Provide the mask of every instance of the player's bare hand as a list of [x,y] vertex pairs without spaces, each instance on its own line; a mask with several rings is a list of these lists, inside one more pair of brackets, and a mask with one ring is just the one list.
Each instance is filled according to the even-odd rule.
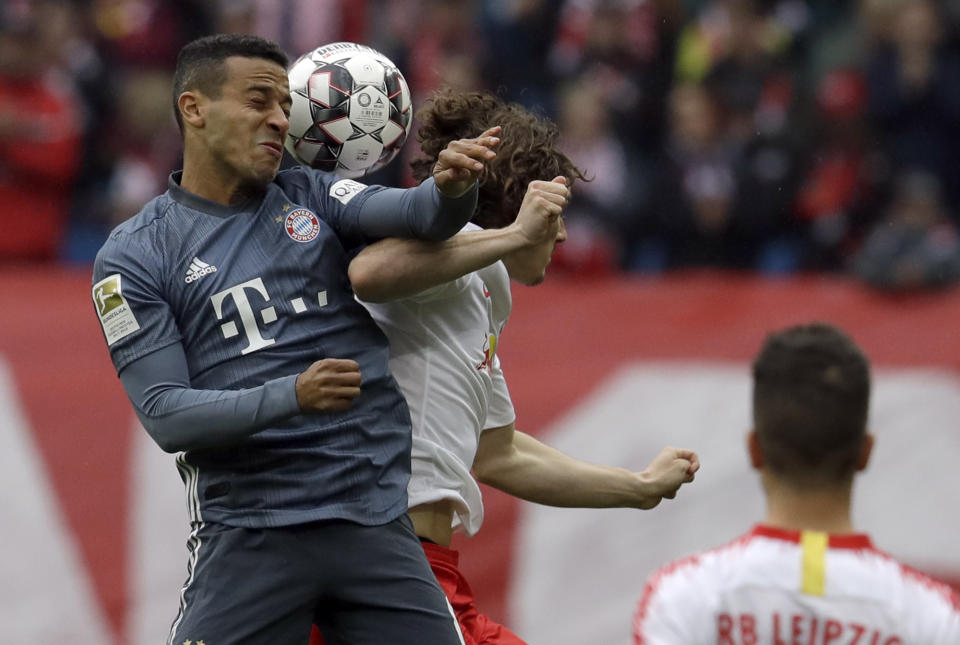
[[529,184],[516,219],[511,226],[518,230],[528,244],[535,245],[555,240],[559,227],[559,219],[567,205],[571,194],[565,177],[559,176],[550,181],[535,180]]
[[644,509],[654,508],[663,499],[673,499],[682,485],[693,481],[696,473],[700,466],[699,458],[693,451],[672,447],[665,447],[640,475],[641,480],[645,482],[646,493],[645,497],[637,507]]
[[483,170],[485,162],[497,156],[494,149],[500,142],[499,134],[501,130],[500,126],[494,126],[485,131],[478,137],[470,139],[460,139],[452,141],[440,152],[433,170],[433,176],[439,190],[448,197],[458,197],[470,190]]
[[296,392],[298,404],[303,412],[330,412],[348,410],[353,404],[353,400],[360,395],[362,380],[358,363],[352,360],[331,358],[316,361],[296,378]]

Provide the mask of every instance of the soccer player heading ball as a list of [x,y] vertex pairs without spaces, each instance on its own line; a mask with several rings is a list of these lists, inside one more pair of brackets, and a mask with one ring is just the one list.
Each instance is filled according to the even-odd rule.
[[351,253],[369,240],[385,236],[442,239],[458,231],[475,210],[477,174],[494,155],[495,130],[452,141],[440,154],[429,178],[415,189],[403,190],[369,186],[303,167],[278,172],[289,121],[288,60],[275,44],[252,36],[216,35],[188,43],[179,54],[174,81],[174,108],[184,139],[183,171],[172,173],[167,190],[110,233],[94,265],[92,297],[114,365],[144,427],[163,449],[174,453],[186,488],[191,525],[188,577],[167,643],[200,642],[247,645],[307,642],[313,621],[326,626],[332,643],[457,645],[462,642],[448,604],[431,571],[406,513],[411,431],[407,406],[388,370],[387,340],[354,296],[346,274]]
[[542,281],[555,245],[567,239],[562,217],[574,181],[584,176],[556,146],[557,130],[553,123],[488,94],[448,91],[437,94],[418,116],[422,124],[418,134],[425,157],[414,164],[415,176],[426,180],[445,146],[472,130],[501,126],[497,157],[489,161],[480,176],[479,201],[471,223],[451,239],[441,243],[388,239],[365,248],[350,264],[350,276],[356,292],[390,340],[390,367],[409,404],[414,428],[412,474],[409,486],[410,515],[435,573],[455,609],[467,644],[517,644],[523,642],[506,628],[489,620],[474,604],[469,585],[458,569],[459,554],[449,547],[454,529],[472,535],[482,526],[483,508],[478,480],[525,500],[556,506],[653,508],[664,498],[673,498],[682,483],[692,481],[699,464],[694,452],[665,448],[643,472],[585,463],[558,452],[516,428],[514,410],[497,350],[511,308],[510,279],[532,286]]
[[635,645],[718,645],[775,644],[954,645],[960,642],[960,597],[947,586],[907,568],[875,548],[867,535],[855,533],[849,512],[854,475],[866,467],[874,440],[866,431],[870,384],[868,360],[851,339],[836,327],[817,323],[788,328],[770,335],[753,364],[753,429],[748,436],[749,461],[759,471],[767,502],[767,517],[747,534],[726,546],[668,565],[649,578],[634,621]]

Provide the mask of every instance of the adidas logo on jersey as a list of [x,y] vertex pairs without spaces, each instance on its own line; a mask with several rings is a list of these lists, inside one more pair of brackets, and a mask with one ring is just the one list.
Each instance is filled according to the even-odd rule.
[[200,279],[201,277],[217,271],[217,267],[204,262],[197,257],[194,257],[190,264],[186,274],[185,281],[186,283],[190,283]]

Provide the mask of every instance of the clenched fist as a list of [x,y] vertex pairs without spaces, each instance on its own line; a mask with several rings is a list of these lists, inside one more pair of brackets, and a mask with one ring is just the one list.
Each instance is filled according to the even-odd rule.
[[565,177],[559,176],[550,181],[536,180],[529,184],[516,219],[511,226],[519,230],[528,244],[535,245],[555,241],[559,228],[559,219],[570,200],[570,190]]
[[362,379],[358,363],[352,360],[330,358],[316,361],[296,378],[296,393],[298,403],[302,412],[330,412],[346,410],[353,406],[353,401],[361,392]]
[[670,447],[665,447],[640,475],[641,479],[645,482],[645,498],[637,507],[644,509],[649,509],[657,506],[662,499],[673,499],[682,485],[694,481],[694,476],[700,465],[699,459],[694,451]]

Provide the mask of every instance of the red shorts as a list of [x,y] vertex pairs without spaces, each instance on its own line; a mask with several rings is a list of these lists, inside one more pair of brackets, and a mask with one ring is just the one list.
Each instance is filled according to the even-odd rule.
[[[454,610],[464,637],[465,645],[528,645],[506,627],[496,623],[478,611],[473,598],[473,593],[464,577],[458,569],[459,555],[457,551],[439,545],[423,542],[423,547],[431,567],[441,587],[444,591]],[[315,627],[309,645],[323,645],[323,641]]]
[[528,645],[507,628],[493,621],[478,611],[473,597],[473,593],[464,577],[458,569],[459,552],[439,545],[424,542],[422,545],[434,573],[451,604],[462,630],[466,645]]

